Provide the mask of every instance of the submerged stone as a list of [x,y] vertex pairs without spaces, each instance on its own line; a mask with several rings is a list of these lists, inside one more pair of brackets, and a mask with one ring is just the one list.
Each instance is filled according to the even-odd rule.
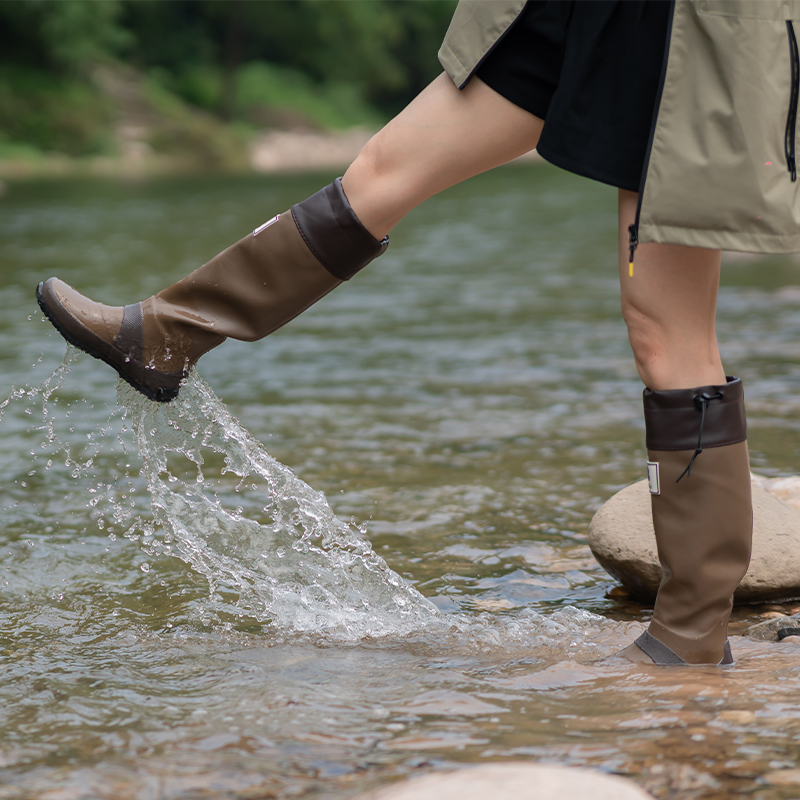
[[[788,629],[796,630],[800,624],[800,618],[796,615],[791,616],[783,615],[782,617],[769,619],[763,622],[752,625],[746,630],[745,635],[751,638],[762,641],[779,641],[779,633]],[[787,637],[784,632],[783,639],[790,638],[794,641],[795,637]]]
[[[754,517],[753,546],[750,566],[733,599],[738,604],[743,604],[800,598],[800,477],[784,478],[770,480],[754,476],[752,486]],[[661,578],[651,514],[648,481],[643,480],[625,488],[613,496],[596,512],[589,526],[588,536],[590,549],[600,565],[637,599],[652,602],[655,598]]]
[[412,779],[400,784],[359,795],[355,800],[487,800],[583,800],[588,797],[594,800],[653,800],[652,796],[628,779],[585,769],[515,762],[482,765],[449,772],[436,773]]

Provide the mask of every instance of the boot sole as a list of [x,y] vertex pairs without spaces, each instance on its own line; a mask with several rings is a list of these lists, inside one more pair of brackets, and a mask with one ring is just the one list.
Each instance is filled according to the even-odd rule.
[[123,372],[121,367],[106,355],[80,340],[67,330],[49,308],[43,296],[43,290],[44,282],[40,282],[36,289],[36,296],[39,307],[57,331],[67,342],[93,357],[113,368],[121,378],[136,390],[152,401],[165,403],[174,400],[178,395],[179,389],[158,388],[154,391],[135,381]]

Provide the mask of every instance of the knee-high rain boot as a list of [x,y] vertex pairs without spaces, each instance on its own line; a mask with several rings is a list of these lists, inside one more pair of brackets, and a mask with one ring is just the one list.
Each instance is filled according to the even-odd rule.
[[389,240],[378,241],[360,224],[338,180],[267,222],[179,282],[140,303],[119,307],[106,306],[89,299],[54,277],[38,285],[37,298],[44,313],[66,340],[113,367],[125,381],[154,401],[170,401],[176,397],[182,380],[200,357],[228,337],[252,342],[281,327],[384,252]]
[[650,627],[622,653],[630,660],[652,662],[658,665],[733,664],[727,637],[727,625],[733,602],[733,594],[749,565],[752,533],[752,504],[742,380],[730,377],[725,386],[706,386],[690,390],[644,391],[648,469],[654,526],[662,576]]

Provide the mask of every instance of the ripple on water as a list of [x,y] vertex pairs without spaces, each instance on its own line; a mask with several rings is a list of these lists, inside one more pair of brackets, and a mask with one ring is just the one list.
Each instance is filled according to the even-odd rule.
[[[609,582],[589,559],[582,532],[597,505],[641,471],[640,392],[618,311],[614,192],[542,169],[497,171],[432,201],[403,224],[385,258],[290,327],[260,345],[228,345],[204,357],[203,369],[251,430],[271,434],[269,454],[194,375],[177,407],[155,407],[122,386],[117,407],[106,367],[72,352],[48,384],[18,389],[0,411],[0,478],[3,488],[0,595],[0,795],[5,798],[288,797],[306,794],[338,798],[425,768],[496,759],[525,758],[622,772],[663,798],[797,798],[800,677],[797,646],[735,639],[735,670],[653,671],[601,660],[636,636],[648,611],[603,599]],[[30,274],[60,272],[103,301],[145,296],[215,253],[241,222],[316,190],[317,179],[285,179],[15,188],[3,199],[0,270],[7,279],[0,297],[0,355],[8,382],[33,382],[31,367],[53,373],[63,342],[34,318]],[[796,471],[798,403],[796,263],[727,266],[720,296],[719,330],[727,364],[746,377],[754,463],[770,476]],[[278,462],[282,461],[329,494],[330,503]],[[368,530],[342,520],[374,511]],[[570,607],[576,605],[637,622],[619,622]],[[742,630],[754,612],[738,609]]]

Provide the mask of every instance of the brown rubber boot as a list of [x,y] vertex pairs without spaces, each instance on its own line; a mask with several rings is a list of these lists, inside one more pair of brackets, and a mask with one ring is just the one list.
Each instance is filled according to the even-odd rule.
[[726,385],[671,391],[644,391],[644,399],[648,464],[654,526],[662,576],[650,628],[621,654],[633,661],[647,661],[660,665],[725,665],[733,663],[727,638],[727,625],[733,602],[733,594],[746,572],[750,557],[752,533],[752,500],[742,382],[737,378],[729,378]]
[[66,340],[116,369],[121,377],[152,400],[167,402],[175,398],[188,371],[202,355],[229,337],[252,342],[281,327],[385,251],[389,237],[379,242],[359,223],[338,180],[261,226],[179,282],[143,302],[121,307],[106,306],[89,299],[54,277],[37,286],[37,298],[44,313]]

